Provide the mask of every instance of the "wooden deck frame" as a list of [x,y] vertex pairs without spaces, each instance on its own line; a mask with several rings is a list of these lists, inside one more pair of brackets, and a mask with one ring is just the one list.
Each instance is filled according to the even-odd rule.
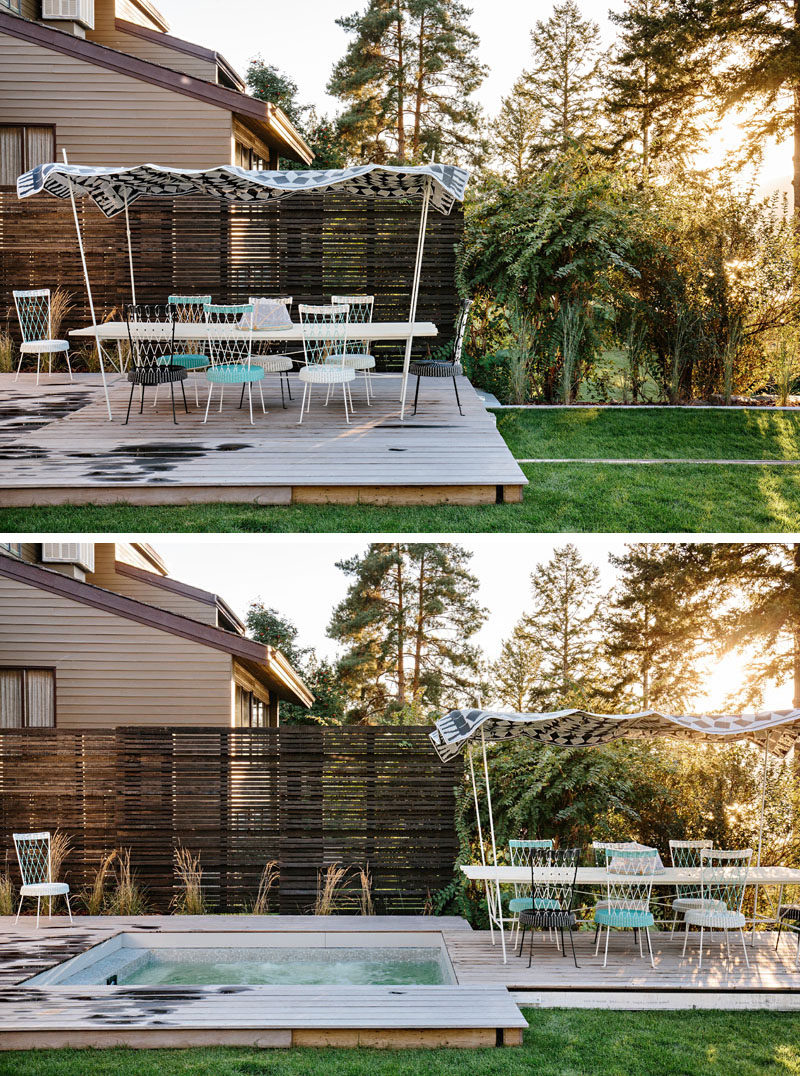
[[[324,406],[324,391],[317,389],[310,412],[299,426],[299,390],[284,411],[277,377],[264,380],[267,415],[255,404],[253,427],[230,391],[221,413],[214,407],[203,425],[204,402],[195,407],[193,376],[186,382],[191,414],[179,413],[177,426],[172,423],[168,391],[162,390],[157,408],[147,399],[142,416],[133,412],[129,426],[122,425],[130,386],[122,375],[110,375],[109,385],[115,421],[107,421],[99,375],[77,375],[73,384],[62,374],[43,379],[37,390],[34,374],[0,376],[0,504],[7,507],[77,504],[185,505],[198,503],[431,505],[442,504],[470,505],[520,502],[527,480],[497,430],[495,422],[465,377],[458,380],[465,417],[459,416],[450,379],[430,379],[421,387],[419,413],[400,422],[399,374],[374,374],[375,403],[367,408],[359,382],[352,392],[356,411],[351,425],[346,425],[340,399]],[[206,379],[200,377],[199,388],[203,397]]]

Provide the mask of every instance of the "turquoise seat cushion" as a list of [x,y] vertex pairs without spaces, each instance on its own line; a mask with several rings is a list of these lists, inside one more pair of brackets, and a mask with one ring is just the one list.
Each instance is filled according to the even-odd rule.
[[531,909],[533,906],[533,900],[529,897],[520,897],[518,898],[512,898],[509,902],[509,910],[514,913],[518,913],[521,911]]
[[596,908],[594,917],[596,923],[621,929],[626,928],[645,928],[654,926],[654,917],[650,911],[642,910],[611,908]]
[[189,369],[195,369],[204,368],[210,366],[210,360],[208,356],[204,354],[187,354],[175,354],[163,357],[158,361],[163,364],[168,364],[180,366]]
[[239,364],[227,364],[211,367],[206,372],[206,377],[211,383],[224,384],[242,384],[263,379],[264,375],[264,369],[257,365],[250,366]]

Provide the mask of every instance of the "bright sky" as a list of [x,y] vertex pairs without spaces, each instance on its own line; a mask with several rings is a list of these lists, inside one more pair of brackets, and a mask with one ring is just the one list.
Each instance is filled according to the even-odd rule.
[[[372,538],[390,539],[397,536],[271,536],[258,539],[227,537],[222,541],[213,535],[194,537],[191,542],[155,537],[151,540],[175,578],[220,594],[243,619],[251,601],[258,599],[288,616],[298,627],[302,644],[314,646],[321,655],[335,657],[337,647],[325,634],[331,610],[346,593],[348,580],[334,563],[364,551]],[[607,589],[615,576],[607,561],[610,553],[622,553],[628,539],[616,536],[561,537],[510,535],[430,535],[421,540],[456,541],[474,553],[470,568],[480,581],[480,601],[489,611],[489,618],[477,639],[489,657],[493,657],[521,615],[530,608],[529,575],[536,564],[550,558],[555,547],[573,540],[586,560],[592,561],[601,571],[601,585]],[[733,654],[709,673],[707,697],[696,701],[696,707],[720,708],[729,692],[737,685],[742,659]],[[791,687],[772,685],[766,692],[765,705],[780,708],[791,706]]]
[[[244,75],[250,58],[260,52],[265,60],[291,75],[298,84],[301,98],[332,115],[338,103],[324,91],[334,62],[344,53],[348,38],[335,22],[336,18],[363,9],[367,0],[303,0],[295,4],[269,4],[259,0],[177,0],[155,0],[176,35],[218,50]],[[488,112],[494,114],[519,73],[530,63],[529,33],[535,21],[549,17],[552,4],[525,0],[472,0],[473,13],[471,24],[481,41],[480,56],[491,72],[476,95]],[[788,143],[768,149],[758,180],[764,187],[772,187],[791,173],[791,147]],[[612,41],[615,29],[608,19],[609,8],[620,10],[621,3],[610,4],[608,0],[578,0],[583,15],[598,23],[605,43]],[[719,152],[710,154],[709,162],[719,163],[722,147],[730,148],[738,138],[734,119],[725,122]]]

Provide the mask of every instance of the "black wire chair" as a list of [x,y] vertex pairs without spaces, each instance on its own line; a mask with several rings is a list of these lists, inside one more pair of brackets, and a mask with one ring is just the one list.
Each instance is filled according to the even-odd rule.
[[156,388],[163,384],[170,384],[173,422],[177,424],[175,409],[174,384],[180,382],[185,411],[188,415],[184,384],[188,372],[186,367],[178,364],[174,351],[174,343],[176,316],[175,308],[171,306],[137,304],[126,307],[126,319],[129,337],[131,364],[127,372],[131,388],[125,422],[128,424],[134,391],[138,385],[141,389],[140,415],[143,411],[146,386]]
[[417,379],[414,401],[414,414],[418,413],[417,409],[420,381],[422,377],[452,378],[457,403],[460,415],[464,415],[460,402],[456,377],[464,372],[460,362],[462,353],[465,334],[469,316],[469,311],[472,304],[472,300],[463,300],[460,308],[452,356],[448,359],[428,359],[411,361],[409,368],[410,375],[415,375]]
[[577,924],[577,918],[573,910],[577,872],[580,855],[580,848],[542,850],[531,856],[531,908],[519,912],[519,922],[521,929],[520,945],[517,956],[521,956],[526,931],[531,930],[528,968],[532,964],[534,930],[546,930],[560,935],[562,956],[566,956],[564,937],[565,928],[569,935],[574,963],[578,967],[574,946],[573,931]]

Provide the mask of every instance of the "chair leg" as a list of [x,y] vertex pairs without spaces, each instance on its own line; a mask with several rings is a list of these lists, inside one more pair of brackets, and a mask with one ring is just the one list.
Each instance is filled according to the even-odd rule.
[[700,931],[700,941],[699,956],[699,960],[698,969],[702,968],[703,943],[704,937],[704,928],[705,927],[701,926]]
[[220,383],[220,396],[219,411],[221,414],[223,404],[224,394],[224,384]]
[[463,417],[463,411],[461,406],[460,401],[457,385],[457,379],[455,375],[453,377],[453,384],[457,403],[460,415]]
[[746,944],[743,931],[741,928],[739,931],[742,943],[743,949],[746,965],[749,971],[750,967]]
[[40,380],[41,355],[37,354],[37,371],[36,384],[38,387]]
[[253,425],[254,423],[252,407],[252,383],[247,381],[248,394],[249,406],[250,424]]
[[350,420],[348,411],[347,390],[347,386],[344,382],[342,386],[343,390],[343,395],[345,411],[346,423],[350,425]]
[[420,384],[420,375],[417,375],[417,380],[414,398],[414,410],[413,414],[416,415],[417,411],[418,399]]
[[578,967],[574,943],[574,932],[570,926],[569,931],[569,935],[571,943],[571,946],[574,963],[576,968]]
[[262,380],[259,380],[258,385],[259,391],[262,407],[262,411],[265,415],[267,413],[263,394],[263,389]]
[[641,931],[635,931],[638,939],[638,943],[640,958],[643,958],[644,954],[643,953]]
[[66,349],[65,356],[68,368],[69,377],[70,381],[74,381],[69,355],[69,349]]
[[328,383],[327,389],[326,393],[325,406],[328,406],[332,384],[333,383]]
[[207,422],[210,404],[213,391],[213,382],[209,384],[209,392],[205,414],[203,422],[205,423]]
[[521,932],[517,932],[520,934],[520,939],[518,952],[517,956],[521,956],[523,945],[524,947],[524,942],[526,927],[521,927]]
[[196,406],[199,407],[199,374],[195,374],[194,379],[193,377],[195,392]]
[[686,950],[689,934],[689,924],[687,921],[685,925],[684,940],[682,955],[682,958],[685,958],[686,954]]
[[[21,895],[15,921],[15,925],[17,925],[21,911],[24,898]],[[800,935],[797,936],[800,938]]]
[[128,424],[131,407],[134,390],[135,386],[132,382],[130,392],[128,405],[127,409],[126,418],[124,424]]
[[21,371],[22,362],[23,362],[24,355],[22,351],[20,351],[20,356],[15,378],[15,382],[17,381]]
[[[143,409],[145,396],[145,386],[142,382],[141,389],[140,412],[141,415],[143,413]],[[156,386],[155,394],[157,397],[158,390],[158,386]]]
[[39,929],[40,911],[41,898],[37,896],[37,908],[36,925],[36,929]]
[[285,374],[287,392],[290,400],[291,402],[293,399],[291,391],[291,384],[288,371]]
[[188,408],[185,391],[184,378],[180,382],[181,389],[183,400],[184,405],[185,413],[188,414]]
[[528,968],[530,968],[532,964],[533,947],[535,930],[531,929],[530,933],[529,956]]
[[599,951],[599,947],[602,931],[602,924],[598,923],[596,928],[595,937],[595,956],[597,956]]
[[608,945],[610,933],[610,926],[606,926],[606,938],[604,954],[604,958],[603,967],[605,968],[607,964],[607,959]]
[[279,382],[281,394],[282,405],[283,409],[286,409],[286,406],[284,390],[284,380],[283,376],[279,373]]
[[304,384],[303,389],[303,395],[301,403],[301,409],[300,416],[298,424],[302,424],[306,401],[306,398],[308,386],[305,382]]
[[560,948],[562,957],[566,959],[566,951],[565,947],[563,927],[559,927],[560,943]]
[[171,379],[170,381],[170,389],[171,403],[173,418],[173,423],[177,425],[177,422],[175,410],[174,383]]
[[69,899],[69,895],[65,893],[65,897],[67,908],[70,924],[72,926],[74,925],[72,917]]
[[655,968],[653,955],[650,936],[649,932],[649,928],[645,928],[645,934],[646,932],[648,951],[649,951],[651,967],[654,969]]
[[239,409],[241,409],[243,405],[245,390],[247,383],[243,382],[242,386],[242,390],[240,400]]

